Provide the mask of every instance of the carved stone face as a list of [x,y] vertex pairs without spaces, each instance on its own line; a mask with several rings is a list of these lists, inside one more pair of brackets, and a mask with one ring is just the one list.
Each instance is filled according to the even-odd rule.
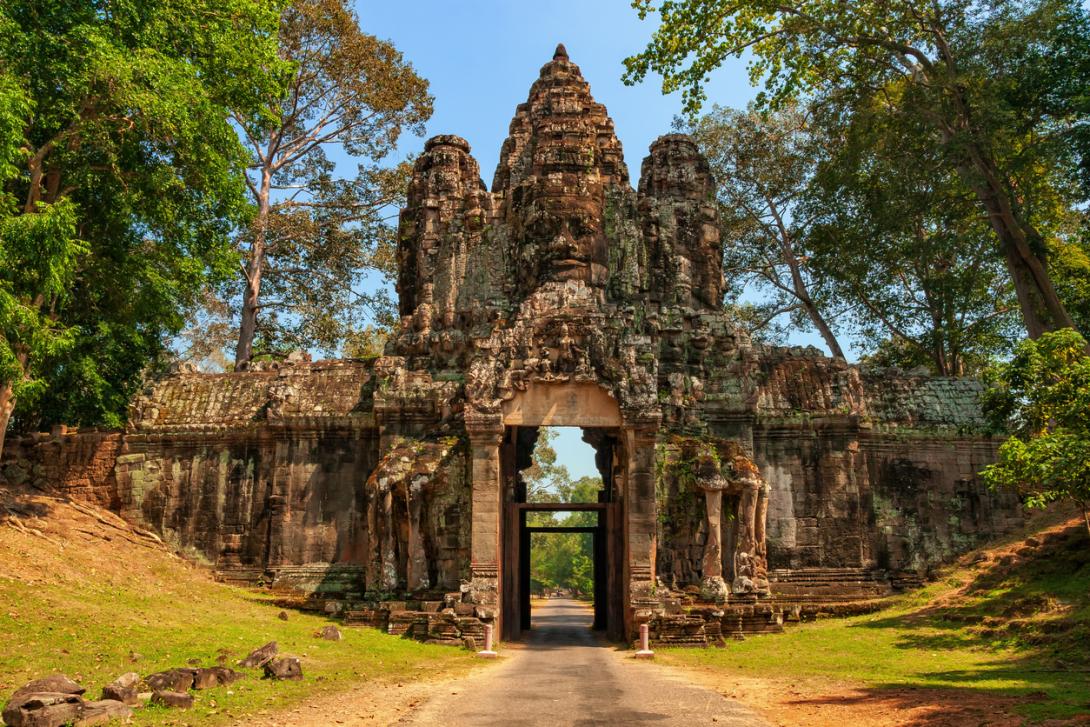
[[535,210],[528,214],[523,227],[523,244],[535,251],[537,267],[542,280],[566,281],[579,280],[596,287],[604,286],[607,278],[608,247],[602,224],[601,206],[596,200],[567,197],[552,197],[540,201],[546,204],[534,205]]

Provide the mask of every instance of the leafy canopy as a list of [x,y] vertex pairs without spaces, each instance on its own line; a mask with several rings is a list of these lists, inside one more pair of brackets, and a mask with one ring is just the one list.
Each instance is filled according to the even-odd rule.
[[998,461],[983,471],[984,479],[992,485],[1017,489],[1029,505],[1040,507],[1057,500],[1070,499],[1079,505],[1085,514],[1090,503],[1090,395],[1090,357],[1085,339],[1073,330],[1067,329],[1022,342],[1009,363],[998,365],[991,374],[991,386],[986,395],[985,406],[993,425],[1011,431],[1011,437],[1000,447]]
[[[38,397],[17,396],[16,422],[26,429],[58,422],[118,426],[147,366],[165,359],[167,342],[210,279],[227,276],[237,263],[228,242],[251,213],[244,194],[246,156],[230,120],[232,111],[260,115],[264,100],[281,95],[287,66],[276,53],[280,0],[11,0],[0,7],[0,226],[7,263],[3,267],[6,361],[0,385],[11,387],[33,380]],[[49,275],[16,270],[17,260],[42,262]],[[19,350],[19,371],[12,369],[10,350]],[[25,323],[11,328],[14,310]],[[50,332],[44,340],[31,329]]]

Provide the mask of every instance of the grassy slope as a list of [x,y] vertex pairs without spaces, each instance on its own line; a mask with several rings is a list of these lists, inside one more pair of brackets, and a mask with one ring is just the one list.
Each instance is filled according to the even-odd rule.
[[[136,535],[111,516],[101,513],[105,523],[62,502],[42,497],[15,497],[0,490],[0,504],[13,508],[14,514],[0,506],[0,644],[0,704],[21,684],[58,670],[88,686],[88,696],[97,699],[101,686],[128,670],[145,674],[198,660],[200,665],[214,665],[219,655],[226,654],[228,666],[267,641],[277,639],[281,652],[301,657],[305,681],[276,683],[260,679],[258,670],[249,670],[245,679],[231,686],[196,693],[197,707],[183,716],[186,724],[207,725],[224,723],[261,710],[275,710],[315,695],[337,691],[371,680],[396,681],[467,670],[473,658],[463,651],[390,637],[370,628],[344,629],[344,641],[332,642],[314,638],[313,633],[328,622],[325,618],[292,612],[288,621],[278,620],[279,609],[260,594],[212,582],[205,570],[190,565],[159,546]],[[150,708],[138,712],[135,724],[162,724],[180,718],[180,713]]]
[[1015,710],[1032,720],[1072,717],[1090,712],[1090,541],[1079,517],[1028,540],[970,554],[930,586],[898,599],[892,607],[877,613],[838,620],[823,620],[791,627],[782,635],[757,637],[719,649],[663,651],[664,662],[760,677],[813,677],[855,683],[877,692],[908,687],[947,689],[1026,698]]

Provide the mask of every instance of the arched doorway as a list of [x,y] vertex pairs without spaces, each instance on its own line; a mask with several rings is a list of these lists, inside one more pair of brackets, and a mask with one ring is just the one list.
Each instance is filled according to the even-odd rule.
[[[591,383],[567,383],[555,385],[537,383],[507,402],[503,409],[504,432],[500,452],[501,491],[503,500],[501,609],[503,613],[502,634],[505,639],[515,639],[531,627],[530,547],[532,533],[575,532],[572,528],[534,527],[528,520],[533,512],[592,512],[594,524],[577,528],[592,535],[594,559],[594,626],[613,638],[623,638],[625,596],[623,565],[624,545],[620,512],[625,469],[627,465],[622,438],[622,415],[617,403],[602,389]],[[521,473],[530,465],[532,454],[541,426],[576,426],[582,428],[584,440],[595,450],[595,464],[602,480],[602,487],[593,502],[546,503],[530,502]]]

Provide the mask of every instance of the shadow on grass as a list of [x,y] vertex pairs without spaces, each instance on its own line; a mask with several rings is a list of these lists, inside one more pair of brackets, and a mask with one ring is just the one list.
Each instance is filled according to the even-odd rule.
[[52,511],[48,504],[37,499],[43,494],[39,492],[29,492],[3,485],[0,485],[0,518],[6,517],[21,520],[45,517]]
[[952,597],[908,613],[866,620],[850,625],[854,629],[895,629],[895,648],[921,652],[964,650],[989,651],[1002,650],[1011,656],[1002,663],[968,670],[917,672],[917,683],[880,684],[865,690],[861,699],[894,700],[923,697],[941,707],[933,722],[925,721],[920,724],[957,724],[940,713],[951,708],[954,715],[981,696],[1013,699],[1019,713],[1032,719],[1085,717],[1090,725],[1090,654],[1085,647],[1090,641],[1090,538],[1081,524],[1052,531],[979,564],[980,571]]

